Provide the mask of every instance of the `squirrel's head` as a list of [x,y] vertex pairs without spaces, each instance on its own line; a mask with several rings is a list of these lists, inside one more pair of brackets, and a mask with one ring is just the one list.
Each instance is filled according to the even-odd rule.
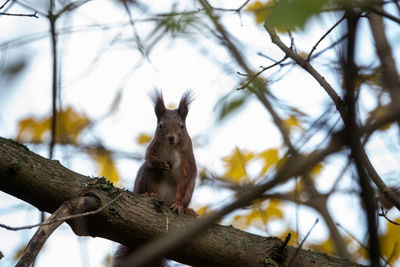
[[182,139],[182,137],[188,137],[185,121],[188,113],[190,103],[193,101],[193,96],[191,91],[186,91],[182,96],[178,108],[173,110],[166,109],[161,91],[155,90],[153,95],[151,96],[154,105],[155,113],[157,117],[157,127],[155,137],[160,143],[168,144],[173,146],[178,144]]

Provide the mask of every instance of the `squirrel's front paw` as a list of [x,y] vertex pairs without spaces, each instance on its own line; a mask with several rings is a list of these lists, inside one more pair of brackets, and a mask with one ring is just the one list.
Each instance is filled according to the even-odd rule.
[[170,205],[170,209],[178,214],[181,214],[184,209],[182,205],[177,205],[176,203],[172,203],[174,204]]
[[158,161],[157,161],[156,165],[159,169],[164,170],[171,170],[172,166],[169,162],[161,160],[160,160]]

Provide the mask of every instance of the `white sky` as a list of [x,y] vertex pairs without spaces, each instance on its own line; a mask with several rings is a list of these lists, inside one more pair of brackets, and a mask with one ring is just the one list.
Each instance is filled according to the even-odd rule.
[[[232,69],[238,70],[227,52],[214,44],[213,40],[206,41],[199,36],[197,46],[182,39],[171,40],[167,38],[154,48],[150,55],[151,64],[145,60],[129,45],[117,45],[107,48],[108,44],[122,29],[107,31],[86,31],[60,37],[60,48],[64,48],[62,56],[62,98],[63,106],[71,105],[77,110],[86,114],[93,119],[99,118],[107,112],[123,80],[123,97],[118,112],[101,123],[95,130],[106,146],[113,149],[143,154],[144,148],[137,146],[135,139],[142,132],[151,134],[155,127],[155,115],[147,94],[155,87],[162,88],[167,105],[171,103],[177,104],[182,93],[189,88],[195,92],[196,98],[190,109],[186,125],[196,145],[195,152],[199,167],[204,166],[219,173],[223,172],[222,157],[227,155],[236,147],[260,152],[269,148],[279,148],[281,143],[279,133],[273,125],[267,112],[257,101],[253,100],[238,114],[221,125],[216,125],[214,106],[221,95],[237,87],[237,79],[224,72],[204,54],[210,53],[221,62],[232,63]],[[16,136],[18,119],[31,115],[40,116],[49,114],[51,101],[50,86],[51,76],[49,40],[45,38],[17,49],[0,49],[0,59],[11,60],[20,56],[29,56],[32,60],[24,76],[13,82],[12,90],[4,90],[5,86],[11,86],[0,79],[0,136],[11,138]],[[38,257],[37,266],[103,266],[104,259],[115,245],[108,241],[97,238],[77,238],[67,226],[63,226],[53,234]],[[323,110],[327,101],[327,96],[316,82],[301,69],[293,69],[289,77],[274,84],[271,88],[276,95],[303,109],[307,113],[315,115]],[[243,52],[255,68],[272,64],[267,60],[255,54],[261,52],[279,60],[283,54],[271,43],[267,34],[261,26],[254,27],[254,19],[244,14],[240,17],[232,13],[223,20],[237,39],[248,40],[249,47]],[[78,10],[68,23],[74,26],[101,23],[115,24],[127,20],[125,11],[105,0],[93,1]],[[35,32],[46,32],[49,27],[45,17],[38,18],[0,17],[0,43]],[[357,209],[350,208],[358,205],[357,199],[340,196],[333,196],[330,203],[335,218],[359,236],[364,229],[354,227],[363,219]],[[0,192],[0,223],[16,226],[38,223],[39,215],[35,209],[26,210],[26,204],[20,212],[2,213],[4,208],[22,203],[10,196]],[[14,233],[0,228],[0,241],[0,249],[6,257],[0,261],[0,266],[9,266],[14,262],[10,258],[17,249],[28,242],[35,230]],[[297,48],[307,53],[332,22],[314,18],[305,32],[295,36]],[[399,157],[388,155],[383,141],[376,137],[376,146],[371,150],[380,152],[378,157],[373,159],[377,169],[385,173],[396,169],[399,164]],[[219,206],[227,202],[228,194],[202,188],[195,192],[192,203],[195,208],[208,203]],[[64,165],[86,175],[96,175],[94,164],[84,157],[69,158],[57,153]],[[125,187],[131,187],[139,163],[121,159],[117,163]],[[317,215],[306,208],[300,208],[301,220],[300,226],[304,234],[311,226]],[[323,190],[332,184],[339,170],[334,163],[324,170],[324,179],[320,185]],[[324,224],[320,221],[309,240],[318,240],[327,236]],[[370,46],[362,46],[361,54],[368,62],[374,56]],[[337,83],[326,66],[319,66],[327,80],[337,87]],[[224,1],[227,7],[238,7],[243,1]],[[85,249],[89,252],[88,262],[83,262],[79,252]],[[272,235],[278,230],[283,230],[282,225],[274,224],[268,230]],[[146,32],[149,25],[137,23],[139,34]],[[93,59],[104,50],[98,62],[94,63],[95,68],[89,72]],[[27,12],[16,5],[9,12]],[[125,39],[132,30],[130,26],[123,29]],[[391,33],[391,37],[399,39],[399,28]],[[369,32],[365,30],[362,38],[369,39]],[[365,96],[372,108],[375,101]],[[157,10],[165,9],[157,0]],[[348,213],[342,211],[344,206],[349,207]],[[332,158],[330,162],[340,162],[340,159]],[[293,216],[293,208],[285,211]],[[47,156],[47,150],[41,150],[42,155]],[[88,136],[86,142],[95,140]],[[355,183],[348,179],[347,184]],[[138,62],[143,63],[136,69]],[[202,54],[197,47],[202,47]]]

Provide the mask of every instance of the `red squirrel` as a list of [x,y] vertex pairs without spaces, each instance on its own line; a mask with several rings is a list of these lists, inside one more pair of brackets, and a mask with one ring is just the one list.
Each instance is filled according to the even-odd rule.
[[191,214],[196,214],[193,210],[187,207],[191,200],[195,184],[195,180],[197,172],[191,139],[186,129],[186,125],[185,121],[188,113],[189,106],[192,101],[192,95],[190,91],[185,92],[181,98],[178,109],[172,110],[166,109],[164,103],[162,93],[156,90],[152,98],[157,119],[157,126],[155,134],[146,151],[145,161],[139,170],[136,179],[134,187],[134,193],[147,194],[158,197],[162,200],[175,212],[179,214],[183,212]]
[[[171,210],[179,214],[183,212],[192,215],[198,215],[193,209],[188,208],[194,188],[197,171],[192,145],[191,139],[186,129],[186,123],[185,123],[192,97],[191,91],[186,91],[181,97],[178,109],[170,110],[165,108],[163,97],[161,91],[155,90],[152,99],[157,119],[157,127],[153,138],[146,150],[145,161],[138,171],[133,191],[134,193],[145,194],[151,196],[157,197],[170,207]],[[115,253],[113,267],[118,267],[120,261],[133,250],[122,246]],[[162,261],[158,261],[156,266]]]

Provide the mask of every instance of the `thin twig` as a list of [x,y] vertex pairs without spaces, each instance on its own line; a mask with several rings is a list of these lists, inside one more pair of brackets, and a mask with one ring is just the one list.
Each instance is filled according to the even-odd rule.
[[[340,224],[338,223],[335,224],[340,228],[349,236],[354,240],[357,244],[368,252],[369,252],[369,250],[367,246],[366,246],[360,241],[350,232]],[[385,260],[387,259],[381,255],[381,259],[387,264],[390,266],[389,260]]]
[[133,30],[134,37],[140,53],[151,63],[150,60],[148,50],[147,52],[141,40],[141,39],[139,35],[135,24],[135,20],[133,18],[129,7],[127,1],[122,1],[127,14],[129,19],[129,22]]
[[8,13],[0,12],[0,15],[9,16],[27,17],[31,17],[40,18],[37,15],[37,11],[36,11],[32,14],[22,14]]
[[238,71],[237,74],[241,75],[242,76],[246,76],[251,77],[247,83],[242,86],[238,88],[237,89],[237,90],[241,90],[246,88],[260,75],[265,71],[274,67],[281,64],[283,62],[289,57],[287,56],[284,57],[284,58],[277,62],[267,67],[262,67],[262,70],[257,73],[253,75],[247,74],[243,74]]
[[57,140],[57,131],[56,133],[57,127],[57,93],[58,75],[57,44],[57,38],[56,23],[58,16],[54,14],[54,0],[50,0],[50,6],[48,16],[50,27],[50,31],[52,59],[52,108],[51,131],[51,139],[49,149],[49,159],[53,158],[54,147]]
[[387,211],[384,211],[383,206],[381,208],[381,213],[378,213],[379,216],[383,217],[389,222],[395,225],[400,226],[400,223],[398,223],[394,221],[393,221],[387,217]]
[[297,248],[293,255],[292,254],[291,260],[290,260],[288,265],[286,266],[290,267],[298,253],[305,241],[308,237],[312,231],[314,227],[315,227],[319,220],[318,218],[317,218],[312,226],[303,239],[300,244]]
[[400,11],[400,6],[398,2],[398,0],[392,0],[391,2],[396,5],[396,6],[398,10],[399,13]]
[[6,0],[6,2],[2,5],[0,6],[0,10],[4,8],[10,0]]
[[359,246],[363,248],[367,251],[368,251],[367,245],[366,247],[361,241],[360,241],[349,231],[345,228],[339,223],[336,223],[336,225],[340,228],[355,241]]
[[334,29],[345,19],[345,16],[343,14],[342,18],[333,25],[318,41],[313,47],[309,54],[308,55],[306,59],[307,62],[311,62],[310,61],[312,54],[320,43],[330,34],[333,30]]
[[[28,267],[33,265],[40,250],[44,244],[50,236],[64,221],[57,221],[59,222],[49,225],[45,225],[40,227],[36,232],[29,242],[25,249],[23,254],[15,266],[18,267]],[[99,206],[99,201],[96,197],[90,196],[83,196],[66,201],[46,220],[51,221],[68,215],[81,212],[87,210],[92,210]]]
[[213,7],[210,5],[208,6],[212,9],[218,11],[222,11],[235,12],[240,13],[245,6],[250,2],[250,0],[246,0],[239,8],[223,8]]
[[0,223],[0,227],[5,229],[14,231],[30,229],[37,227],[48,225],[61,221],[65,221],[91,215],[93,215],[100,212],[120,198],[120,197],[123,193],[123,190],[119,195],[107,203],[103,206],[93,211],[86,212],[73,215],[66,216],[54,219],[47,222],[31,225],[19,227],[13,227],[5,225]]

